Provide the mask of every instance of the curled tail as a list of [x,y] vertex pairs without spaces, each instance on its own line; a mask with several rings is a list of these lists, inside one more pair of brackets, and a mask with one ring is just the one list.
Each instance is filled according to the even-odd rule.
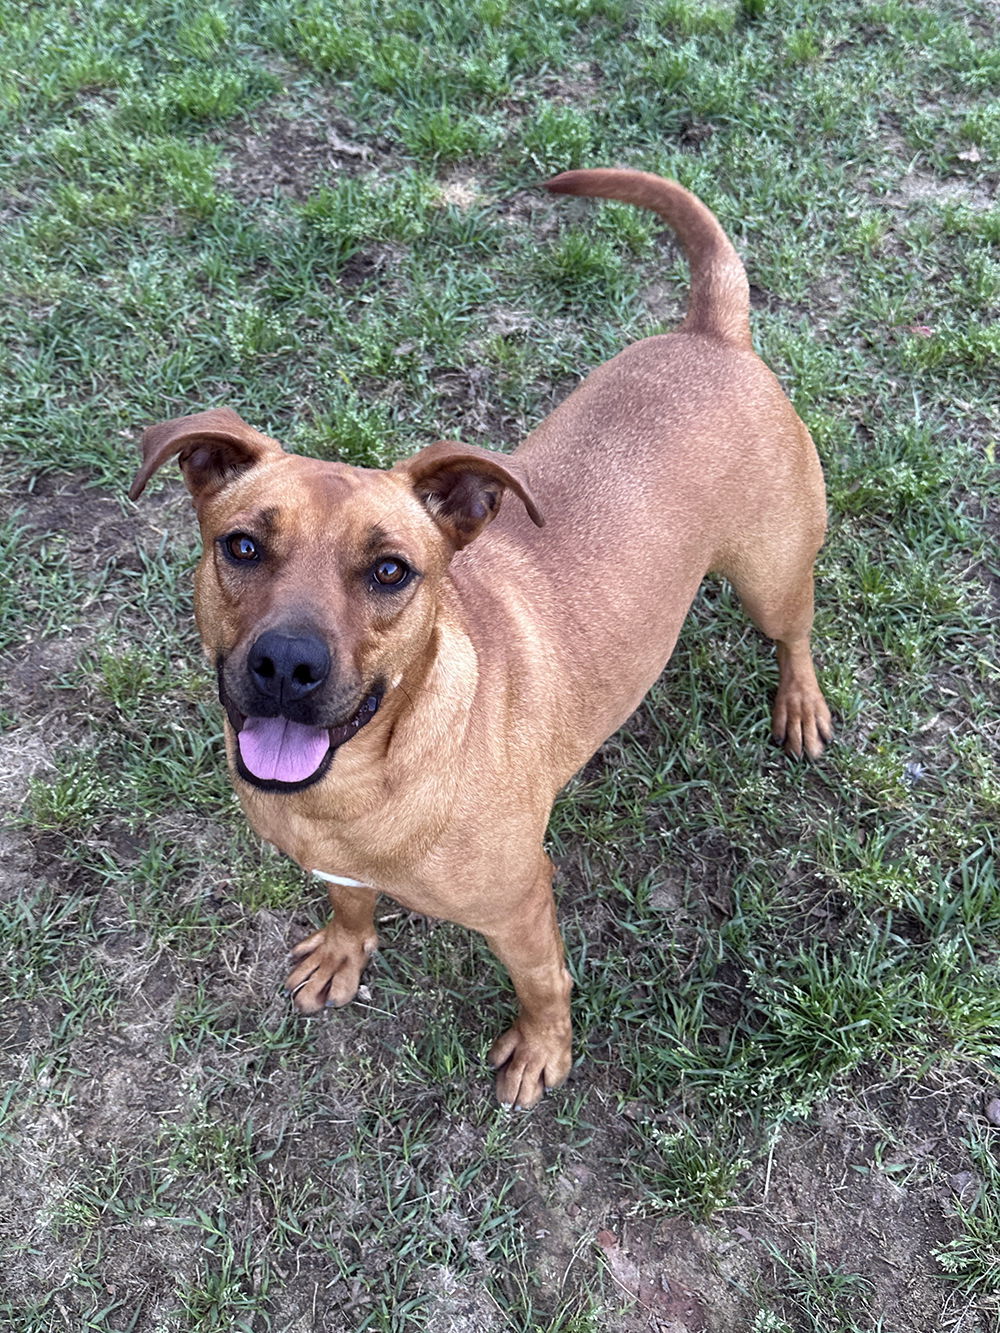
[[546,182],[545,188],[554,193],[602,197],[630,203],[656,212],[677,235],[691,270],[691,279],[688,311],[681,327],[685,330],[747,348],[751,346],[749,324],[749,288],[743,264],[715,216],[700,200],[677,183],[648,173],[623,169],[569,170]]

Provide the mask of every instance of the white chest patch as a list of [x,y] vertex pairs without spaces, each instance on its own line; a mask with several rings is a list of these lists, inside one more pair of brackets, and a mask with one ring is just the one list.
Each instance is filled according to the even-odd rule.
[[311,872],[314,877],[326,882],[347,887],[369,888],[372,887],[364,882],[350,877],[342,876],[316,869]]

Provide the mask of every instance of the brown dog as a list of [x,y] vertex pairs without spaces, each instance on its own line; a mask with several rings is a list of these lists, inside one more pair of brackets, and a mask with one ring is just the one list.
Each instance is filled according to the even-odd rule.
[[551,892],[552,866],[541,845],[555,794],[634,709],[663,669],[699,584],[708,570],[728,577],[757,626],[776,642],[780,675],[772,727],[789,754],[818,756],[832,726],[811,662],[812,565],[825,528],[824,488],[813,442],[773,376],[750,348],[748,286],[741,262],[711,212],[676,184],[637,171],[571,171],[548,183],[550,191],[621,199],[656,211],[677,233],[691,266],[690,308],[679,332],[641,341],[595,371],[509,457],[454,443],[436,443],[385,472],[291,455],[224,408],[148,428],[132,499],[166,460],[177,454],[200,521],[204,550],[196,576],[196,617],[206,652],[217,668],[232,778],[248,819],[261,836],[328,881],[333,915],[326,928],[297,946],[288,985],[303,1013],[351,1001],[377,941],[372,912],[379,891],[408,908],[479,930],[509,971],[520,1003],[516,1020],[490,1050],[500,1102],[526,1108],[565,1079],[571,1064],[570,988]]

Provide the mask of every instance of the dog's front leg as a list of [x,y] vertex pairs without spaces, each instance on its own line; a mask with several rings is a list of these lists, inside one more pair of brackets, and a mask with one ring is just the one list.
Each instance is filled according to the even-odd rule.
[[494,1043],[487,1060],[497,1072],[496,1093],[501,1104],[527,1110],[535,1105],[545,1092],[563,1083],[572,1064],[569,998],[572,984],[565,962],[552,893],[552,864],[543,854],[533,886],[525,899],[519,902],[502,925],[482,930],[491,949],[509,971],[520,1007],[514,1025]]
[[340,1007],[350,1002],[356,995],[364,968],[379,944],[373,918],[376,891],[365,886],[348,886],[330,883],[329,893],[333,915],[325,927],[296,946],[291,955],[295,966],[285,982],[296,1007],[302,1013],[317,1013],[327,1006]]

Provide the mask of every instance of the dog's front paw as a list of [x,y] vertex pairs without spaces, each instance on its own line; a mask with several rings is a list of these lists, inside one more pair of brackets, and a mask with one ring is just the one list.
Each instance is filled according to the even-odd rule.
[[543,1033],[533,1032],[519,1020],[493,1044],[488,1057],[489,1066],[497,1071],[496,1094],[501,1105],[527,1110],[535,1106],[546,1092],[558,1087],[565,1081],[572,1063],[570,1030],[549,1030]]
[[817,760],[833,737],[833,726],[830,712],[817,683],[793,681],[779,687],[772,715],[772,733],[774,741],[782,746],[787,754],[797,759],[805,755],[811,760]]
[[340,1007],[350,1002],[356,995],[364,969],[379,943],[376,936],[355,937],[337,929],[333,921],[326,928],[303,941],[291,951],[291,959],[297,964],[286,980],[286,988],[291,994],[295,1007],[304,1014],[318,1013],[327,1006]]

